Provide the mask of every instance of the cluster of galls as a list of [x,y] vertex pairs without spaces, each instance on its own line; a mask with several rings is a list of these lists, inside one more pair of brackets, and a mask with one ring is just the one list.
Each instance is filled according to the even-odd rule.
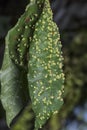
[[25,64],[27,67],[28,57],[29,59],[28,55],[29,47],[32,39],[35,26],[36,23],[39,18],[40,15],[42,11],[42,7],[44,2],[44,0],[39,1],[37,0],[33,1],[35,0],[33,0],[27,7],[24,14],[21,17],[18,21],[15,27],[10,30],[7,36],[8,40],[9,51],[10,57],[14,62],[16,64],[20,66],[24,66],[25,68]]

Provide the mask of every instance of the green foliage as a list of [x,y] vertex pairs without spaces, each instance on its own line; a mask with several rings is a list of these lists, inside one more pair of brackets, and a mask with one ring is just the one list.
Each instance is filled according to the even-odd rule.
[[60,38],[58,32],[57,26],[56,25],[52,20],[52,14],[49,3],[48,1],[45,1],[44,7],[41,16],[36,24],[33,39],[31,45],[29,49],[29,64],[28,66],[29,70],[28,74],[29,88],[32,104],[33,109],[36,115],[36,125],[35,123],[36,129],[37,129],[42,126],[45,122],[53,113],[57,113],[63,103],[62,95],[63,87],[63,82],[64,76],[61,68],[62,68],[61,46],[61,44],[59,40]]
[[[11,60],[9,56],[9,50],[7,44],[6,45],[6,46],[4,58],[1,74],[1,99],[4,109],[5,107],[6,112],[6,116],[8,125],[9,125],[12,119],[16,116],[26,103],[26,99],[27,100],[25,97],[27,96],[24,94],[27,94],[26,88],[26,84],[23,83],[24,79],[24,77],[23,77],[25,72],[23,72],[23,76],[21,75],[20,74],[20,69],[18,69],[18,68]],[[7,43],[8,43],[7,39],[6,42]],[[25,90],[26,93],[24,93]],[[24,88],[24,91],[23,90]]]
[[[1,98],[2,104],[6,112],[6,116],[8,125],[9,126],[12,121],[17,114],[24,108],[29,101],[29,97],[30,95],[33,110],[35,115],[35,130],[37,130],[43,126],[47,120],[48,119],[54,114],[58,113],[58,112],[61,107],[63,103],[62,93],[63,93],[64,76],[62,68],[62,61],[63,59],[61,51],[61,45],[59,31],[56,25],[53,21],[52,14],[52,12],[50,8],[50,4],[48,0],[31,0],[30,4],[27,7],[24,13],[18,21],[14,28],[11,29],[8,33],[6,39],[6,44],[4,58],[2,67],[1,72]],[[25,118],[25,120],[29,117]]]
[[36,1],[31,1],[31,3],[29,3],[29,4],[26,8],[25,12],[18,21],[14,28],[11,29],[8,34],[7,37],[9,39],[8,41],[9,51],[11,59],[16,63],[14,64],[17,64],[21,66],[25,65],[24,66],[26,69],[27,67],[27,66],[25,67],[26,63],[28,59],[27,55],[31,40],[33,35],[35,23],[36,23],[41,13],[43,4],[43,0],[34,0]]

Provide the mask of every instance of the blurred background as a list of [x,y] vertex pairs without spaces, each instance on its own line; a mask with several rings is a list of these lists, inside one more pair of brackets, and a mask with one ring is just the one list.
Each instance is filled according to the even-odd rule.
[[[61,109],[58,115],[52,116],[42,129],[43,130],[87,130],[87,0],[50,0],[52,9],[53,10],[54,20],[57,24],[59,28],[61,37],[63,54],[64,58],[64,72],[66,76],[65,87],[64,100],[64,104]],[[26,6],[28,4],[29,0],[0,0],[0,69],[2,64],[4,51],[5,43],[5,37],[9,29],[13,27],[16,23],[21,14],[23,13]],[[22,112],[21,116],[20,116],[15,124],[13,123],[11,130],[33,130],[34,124],[34,116],[30,106],[29,106]],[[0,102],[0,130],[9,130],[9,129],[6,124],[5,117],[5,112]]]

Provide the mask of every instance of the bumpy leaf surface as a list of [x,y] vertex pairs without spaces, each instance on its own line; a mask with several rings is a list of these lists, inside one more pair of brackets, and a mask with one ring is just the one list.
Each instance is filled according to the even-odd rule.
[[18,64],[20,66],[24,67],[26,70],[27,66],[27,62],[28,58],[27,55],[29,48],[31,40],[33,35],[34,29],[36,27],[34,27],[36,23],[39,18],[40,15],[42,11],[43,3],[44,0],[32,0],[27,6],[25,11],[23,15],[20,18],[17,23],[9,32],[8,38],[9,40],[9,51],[11,59],[16,63],[14,64]]
[[4,59],[1,72],[1,100],[4,108],[6,112],[6,116],[8,124],[9,125],[14,117],[18,114],[21,109],[25,106],[26,102],[28,102],[29,98],[28,99],[29,94],[27,89],[27,58],[28,50],[33,33],[34,29],[34,25],[36,22],[37,21],[42,9],[43,3],[44,0],[32,0],[27,6],[25,11],[23,15],[20,18],[17,23],[8,33],[6,37],[6,47],[5,52]]
[[37,129],[42,127],[42,126],[51,115],[57,113],[63,103],[62,94],[64,79],[64,75],[62,69],[62,59],[60,38],[59,31],[56,24],[53,22],[52,13],[48,0],[45,0],[43,11],[39,20],[36,24],[33,39],[30,46],[29,53],[29,62],[28,67],[29,69],[28,76],[29,90],[31,98],[33,109],[35,113],[36,117],[35,128],[35,130],[39,130]]

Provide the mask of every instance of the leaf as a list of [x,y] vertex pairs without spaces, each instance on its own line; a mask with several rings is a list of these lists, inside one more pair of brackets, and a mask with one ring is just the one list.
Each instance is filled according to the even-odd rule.
[[[23,84],[22,84],[24,80],[23,81],[23,77],[25,74],[25,72],[23,72],[19,69],[18,68],[12,61],[9,56],[8,40],[8,38],[6,38],[6,45],[4,59],[1,71],[1,98],[2,104],[5,110],[6,110],[6,114],[7,122],[8,126],[9,126],[12,120],[19,112],[24,106],[26,104],[27,98],[29,96],[25,96],[27,95],[26,88],[26,83],[25,85]],[[25,94],[23,90],[23,89],[25,88]],[[23,76],[21,76],[22,74]]]
[[[43,126],[47,119],[49,119],[52,114],[58,113],[58,111],[62,105],[63,103],[62,95],[64,79],[64,76],[62,68],[62,58],[61,47],[60,38],[59,34],[58,29],[52,18],[52,14],[48,0],[45,0],[44,7],[44,9],[43,6],[42,7],[44,0],[39,0],[41,1],[35,0],[31,0],[32,5],[28,5],[24,14],[19,20],[15,27],[9,32],[6,38],[6,46],[3,64],[2,66],[1,79],[1,99],[3,106],[6,111],[6,116],[8,125],[11,125],[10,124],[13,119],[20,111],[25,105],[28,101],[27,80],[27,72],[28,74],[28,82],[29,90],[31,98],[33,109],[36,116],[35,126],[35,130],[37,130]],[[26,69],[27,67],[27,61],[28,63],[28,70]],[[29,53],[29,58],[27,57],[28,53]],[[42,14],[40,14],[42,10],[43,9],[43,10]],[[34,19],[34,16],[38,18]],[[32,41],[32,37],[33,35],[33,39]],[[27,23],[25,22],[28,21]],[[34,36],[33,34],[34,31]],[[29,52],[28,51],[29,48]]]
[[43,3],[43,0],[37,2],[37,0],[33,0],[28,4],[24,13],[20,18],[17,23],[8,33],[6,37],[6,47],[5,52],[4,59],[2,67],[1,78],[1,98],[3,106],[6,111],[6,116],[8,125],[9,125],[15,116],[19,113],[21,109],[25,106],[29,99],[28,96],[29,96],[27,84],[27,56],[30,40],[33,34],[34,29],[34,25],[38,19],[39,16],[41,12]]
[[45,0],[37,1],[39,0],[34,0],[32,1],[28,4],[24,13],[19,19],[16,25],[9,31],[8,36],[9,42],[8,47],[9,45],[9,51],[11,59],[18,65],[25,68],[26,70],[27,66],[27,55],[29,48],[31,40],[33,36],[34,28],[35,28],[34,26],[38,20],[39,17],[42,11],[43,1]]
[[31,96],[32,106],[36,116],[35,126],[35,130],[37,130],[42,127],[49,117],[53,114],[58,113],[58,111],[61,107],[63,103],[62,94],[64,80],[64,76],[62,68],[62,58],[63,60],[61,49],[61,45],[59,31],[56,24],[53,22],[52,13],[48,0],[45,0],[43,11],[40,18],[36,24],[33,39],[30,46],[29,51],[29,61],[28,66],[29,70],[28,75],[28,80],[30,96]]

